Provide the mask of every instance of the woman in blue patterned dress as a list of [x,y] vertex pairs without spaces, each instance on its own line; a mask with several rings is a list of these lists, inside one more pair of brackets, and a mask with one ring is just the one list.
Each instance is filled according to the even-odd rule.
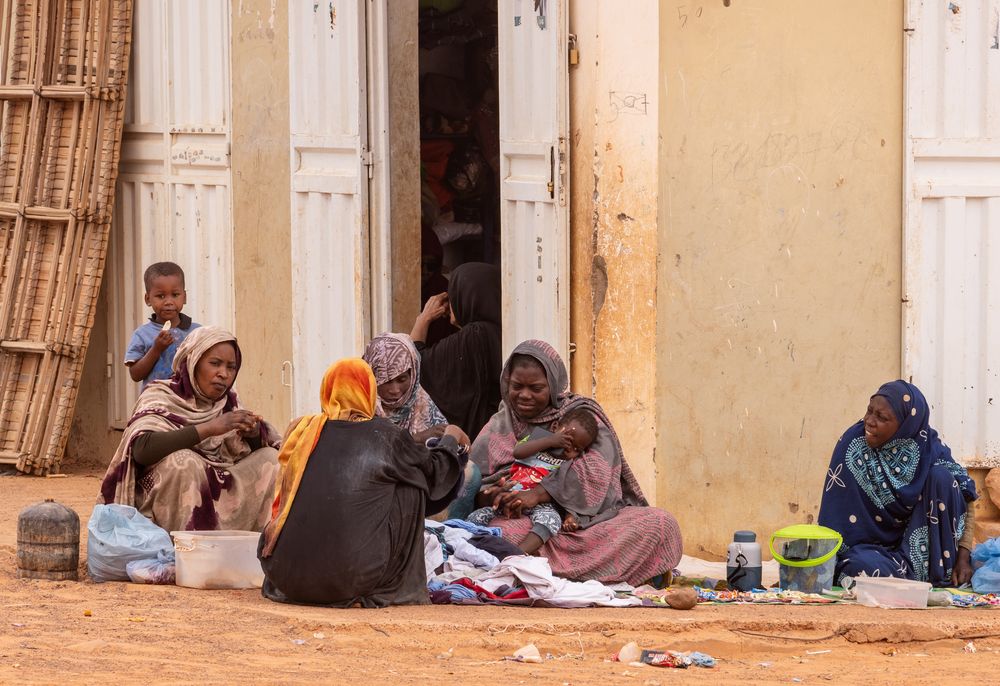
[[871,398],[864,418],[849,428],[835,446],[825,485],[818,522],[843,534],[844,544],[838,554],[836,576],[838,583],[845,576],[891,576],[932,582],[935,587],[963,584],[970,579],[972,571],[970,561],[973,527],[971,502],[977,499],[975,484],[964,468],[953,460],[950,450],[929,425],[929,407],[920,389],[900,379],[883,385]]

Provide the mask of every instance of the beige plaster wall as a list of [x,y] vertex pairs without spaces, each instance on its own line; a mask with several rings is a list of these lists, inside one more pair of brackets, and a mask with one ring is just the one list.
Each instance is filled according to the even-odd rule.
[[659,239],[657,353],[658,501],[680,519],[687,553],[722,556],[734,529],[751,528],[763,537],[782,525],[815,520],[833,444],[846,427],[861,416],[871,391],[900,372],[900,295],[903,0],[806,3],[795,0],[747,0],[695,3],[664,1],[661,16]]
[[571,132],[571,281],[572,285],[571,332],[577,351],[573,358],[573,384],[576,391],[593,395],[609,414],[622,441],[625,453],[649,500],[656,501],[656,308],[658,132],[658,105],[659,8],[657,0],[632,0],[624,13],[620,2],[582,0],[570,3],[570,31],[578,36],[580,64],[570,68]]
[[290,419],[290,390],[282,384],[282,363],[291,359],[291,292],[289,151],[290,147],[288,88],[289,71],[287,3],[275,3],[271,0],[242,0],[232,3],[232,203],[234,230],[234,263],[237,276],[236,301],[236,332],[245,359],[237,384],[242,403],[262,415],[281,430]]

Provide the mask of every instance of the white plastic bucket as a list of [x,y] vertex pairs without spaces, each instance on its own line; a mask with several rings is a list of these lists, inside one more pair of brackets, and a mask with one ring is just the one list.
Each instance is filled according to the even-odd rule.
[[226,589],[259,588],[263,584],[264,574],[256,554],[260,533],[247,531],[222,530],[218,531],[172,531],[176,556],[176,585],[184,587],[202,589]]

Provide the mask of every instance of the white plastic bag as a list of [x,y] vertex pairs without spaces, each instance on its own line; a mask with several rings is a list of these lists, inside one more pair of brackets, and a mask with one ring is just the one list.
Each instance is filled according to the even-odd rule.
[[156,584],[174,584],[176,580],[176,572],[175,555],[173,550],[167,551],[161,550],[155,559],[134,560],[127,563],[126,571],[129,578],[133,583]]
[[126,568],[128,562],[136,560],[156,560],[161,552],[172,554],[173,546],[169,534],[140,513],[133,507],[116,504],[103,505],[98,503],[94,508],[88,524],[87,562],[89,576],[96,582],[116,580],[128,581],[129,577]]

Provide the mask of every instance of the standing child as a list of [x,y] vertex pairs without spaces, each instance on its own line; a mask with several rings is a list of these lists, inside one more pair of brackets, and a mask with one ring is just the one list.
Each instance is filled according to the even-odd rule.
[[172,374],[172,363],[179,345],[190,332],[199,327],[190,317],[181,312],[186,302],[184,273],[180,266],[172,262],[158,262],[149,266],[144,273],[145,303],[151,307],[153,312],[148,321],[134,331],[125,355],[124,364],[128,367],[131,378],[137,382],[142,382],[143,390],[151,381],[171,378]]
[[[511,468],[510,481],[514,483],[512,491],[531,490],[551,473],[562,467],[565,462],[576,458],[587,450],[597,437],[598,429],[594,415],[582,406],[568,411],[557,424],[552,425],[555,433],[536,427],[514,447],[513,454],[515,460]],[[520,513],[529,516],[533,528],[519,547],[526,553],[532,554],[561,529],[574,532],[579,526],[572,513],[567,513],[564,520],[553,503],[543,503]],[[495,507],[483,507],[473,512],[466,520],[486,527],[499,513]]]

